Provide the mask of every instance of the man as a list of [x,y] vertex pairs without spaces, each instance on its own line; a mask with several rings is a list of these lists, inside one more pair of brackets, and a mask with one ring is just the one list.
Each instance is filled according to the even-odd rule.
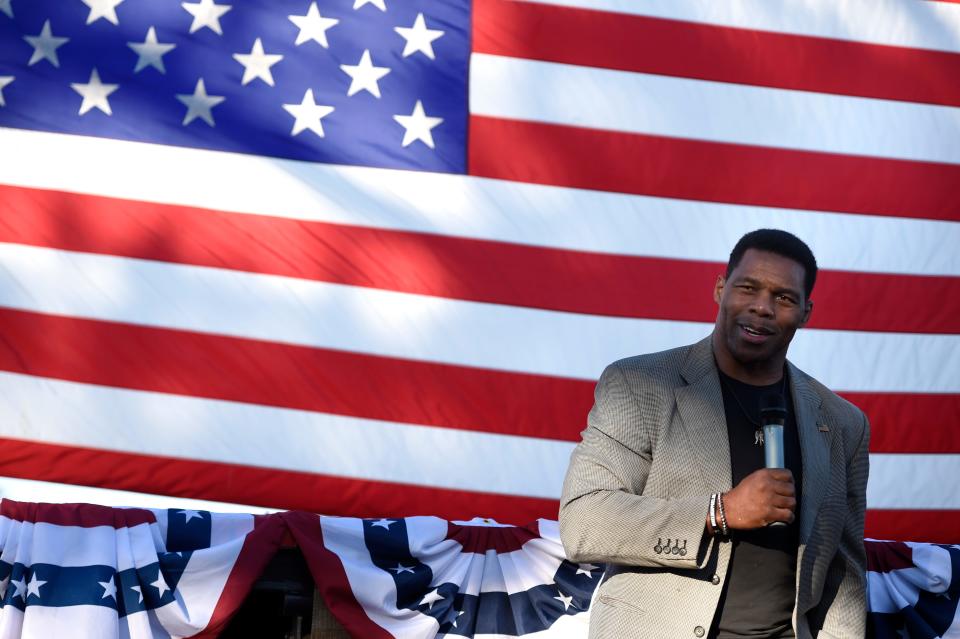
[[[564,487],[559,516],[562,542],[571,561],[608,563],[591,612],[590,638],[767,637],[864,637],[866,616],[863,529],[868,463],[869,426],[863,413],[785,360],[795,330],[807,324],[813,305],[810,298],[817,271],[814,256],[803,242],[787,232],[763,229],[746,234],[733,249],[725,275],[718,278],[713,294],[719,308],[712,335],[693,345],[616,362],[603,371],[583,439],[573,452]],[[788,413],[784,431],[785,469],[764,469],[758,402],[770,392],[783,393]]]

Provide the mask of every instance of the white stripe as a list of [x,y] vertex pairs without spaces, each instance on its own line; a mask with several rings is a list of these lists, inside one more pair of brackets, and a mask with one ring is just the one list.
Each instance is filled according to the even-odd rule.
[[[376,421],[294,410],[119,389],[0,372],[0,436],[134,453],[152,454],[433,487],[558,499],[573,443]],[[960,476],[960,455],[916,455],[872,454],[867,507],[882,509],[960,509],[960,494],[955,479]],[[263,424],[271,424],[271,447],[261,446]]]
[[[697,341],[711,332],[712,324],[598,316],[463,301],[258,274],[79,253],[0,243],[0,305],[24,310],[218,334],[419,360],[502,370],[594,380],[609,362],[626,356],[662,350]],[[798,332],[790,351],[792,361],[833,389],[849,391],[932,392],[960,392],[960,377],[947,372],[960,370],[960,335],[880,333],[807,329]]]
[[16,162],[0,163],[0,183],[280,217],[606,253],[725,262],[733,245],[747,231],[770,226],[793,232],[810,244],[822,269],[930,275],[960,275],[960,223],[744,206],[599,192],[443,174],[315,164],[220,152],[0,128],[0,148],[17,149]]
[[254,530],[255,520],[253,514],[237,514],[211,513],[211,547],[215,547],[244,537]]
[[960,454],[871,454],[867,496],[868,508],[879,509],[960,509]]
[[[183,637],[192,636],[206,627],[212,616],[234,566],[243,548],[244,540],[241,536],[228,542],[193,552],[182,575],[175,592],[176,600],[153,611],[156,618],[170,634]],[[154,587],[144,584],[143,587]]]
[[614,0],[525,0],[530,2],[583,8],[751,29],[898,46],[960,52],[960,7],[942,2],[898,0],[795,0],[773,4],[765,0],[727,0],[723,2],[712,0]]
[[[7,542],[3,549],[3,560],[9,563],[19,562],[27,565],[44,563],[66,567],[81,567],[95,565],[111,566],[119,570],[125,570],[134,567],[129,563],[118,565],[118,554],[117,547],[122,535],[125,543],[129,537],[148,539],[153,549],[153,536],[148,523],[118,530],[111,526],[82,527],[57,525],[44,522],[39,523],[12,521],[3,516],[5,533],[0,543]],[[26,547],[18,546],[18,540],[30,540]],[[155,551],[152,563],[156,562]]]
[[[43,606],[36,603],[35,597],[26,610],[26,615],[11,605],[5,606],[0,612],[0,639],[44,639],[58,637],[119,637],[123,635],[123,629],[119,627],[126,622],[118,620],[117,610],[105,606],[89,605],[57,606]],[[166,635],[148,633],[134,636],[160,639]],[[17,628],[21,623],[23,628]]]
[[[170,456],[435,487],[557,498],[573,443],[395,423],[237,403],[119,389],[5,373],[0,373],[0,433],[5,437],[126,452]],[[264,424],[270,424],[270,446],[263,446]]]
[[[256,506],[169,496],[58,483],[5,477],[0,477],[0,494],[6,499],[25,502],[64,503],[85,503],[116,507],[131,507],[151,509],[158,521],[159,528],[157,531],[158,549],[164,546],[159,530],[166,530],[166,513],[168,508],[204,510],[220,513],[228,512],[233,513],[264,514],[277,512],[277,509],[270,509]],[[0,523],[0,538],[2,538],[2,523]]]
[[[790,90],[611,70],[473,53],[470,76],[471,113],[485,116],[700,140],[811,151],[923,161],[960,163],[960,108]],[[535,99],[531,96],[551,96],[551,99]]]

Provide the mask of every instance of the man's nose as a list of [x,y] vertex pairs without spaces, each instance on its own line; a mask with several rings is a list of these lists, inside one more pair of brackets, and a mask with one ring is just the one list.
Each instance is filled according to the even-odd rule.
[[762,294],[754,297],[751,304],[750,309],[753,312],[762,317],[772,317],[774,314],[774,301],[771,295],[766,295]]

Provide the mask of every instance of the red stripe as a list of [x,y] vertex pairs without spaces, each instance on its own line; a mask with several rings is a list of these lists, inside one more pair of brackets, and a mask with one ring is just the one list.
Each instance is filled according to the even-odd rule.
[[[389,358],[237,338],[64,317],[0,308],[0,370],[100,385],[291,408],[389,421],[573,441],[578,441],[593,400],[594,382]],[[842,393],[864,410],[872,422],[872,452],[960,453],[960,395]]]
[[393,421],[557,439],[575,439],[592,404],[592,382],[388,358],[229,337],[77,319],[0,308],[0,370],[102,385],[227,400]]
[[491,550],[502,554],[521,550],[528,541],[540,538],[536,523],[523,527],[494,527],[470,525],[460,525],[448,521],[447,539],[455,540],[462,547],[461,552],[483,554]]
[[845,392],[840,394],[862,409],[870,420],[871,430],[870,451],[877,453],[960,453],[960,395],[875,393],[851,393]]
[[960,543],[960,510],[867,510],[864,536],[873,538],[932,543],[955,544]]
[[890,541],[878,541],[868,540],[864,542],[867,555],[867,570],[874,572],[888,572],[895,570],[914,567],[911,547],[902,542]]
[[738,28],[507,0],[478,0],[474,2],[473,50],[481,53],[611,69],[789,89],[956,106],[960,104],[960,54]]
[[960,165],[866,157],[693,140],[474,116],[470,117],[469,171],[471,175],[517,181],[665,197],[752,205],[960,221],[960,200],[955,196],[960,179]]
[[[449,298],[601,315],[712,322],[717,311],[710,292],[716,277],[724,271],[724,264],[594,253],[250,215],[0,185],[0,241],[70,250],[271,274]],[[811,327],[874,331],[960,333],[960,309],[942,300],[960,300],[960,278],[821,271],[817,286]]]
[[122,509],[90,504],[56,504],[20,502],[4,498],[0,504],[0,516],[22,522],[45,523],[63,526],[72,526],[88,528],[106,526],[118,529],[132,527],[144,524],[156,523],[156,519],[152,511],[132,508]]
[[226,626],[230,620],[244,602],[252,587],[280,546],[286,532],[286,527],[280,516],[258,518],[255,529],[246,536],[240,552],[223,589],[209,621],[201,633],[191,635],[192,639],[215,639]]
[[369,618],[353,592],[341,560],[337,555],[327,549],[322,536],[322,530],[318,516],[302,512],[288,512],[280,514],[292,533],[307,562],[318,589],[326,606],[351,637],[362,637],[366,639],[393,639],[393,635],[376,624]]
[[502,523],[526,523],[539,518],[557,519],[557,500],[485,493],[338,477],[274,469],[48,444],[5,438],[0,438],[0,463],[4,476],[150,493],[355,517],[399,517],[415,515],[433,515],[450,520],[470,519],[478,515],[496,519]]

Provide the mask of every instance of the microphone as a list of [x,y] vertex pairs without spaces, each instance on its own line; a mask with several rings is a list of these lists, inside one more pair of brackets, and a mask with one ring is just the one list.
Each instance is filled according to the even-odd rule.
[[[762,398],[760,406],[760,416],[764,438],[765,468],[785,468],[783,434],[787,413],[783,395],[777,392],[772,392]],[[780,521],[769,524],[773,526],[786,526],[785,522]]]

